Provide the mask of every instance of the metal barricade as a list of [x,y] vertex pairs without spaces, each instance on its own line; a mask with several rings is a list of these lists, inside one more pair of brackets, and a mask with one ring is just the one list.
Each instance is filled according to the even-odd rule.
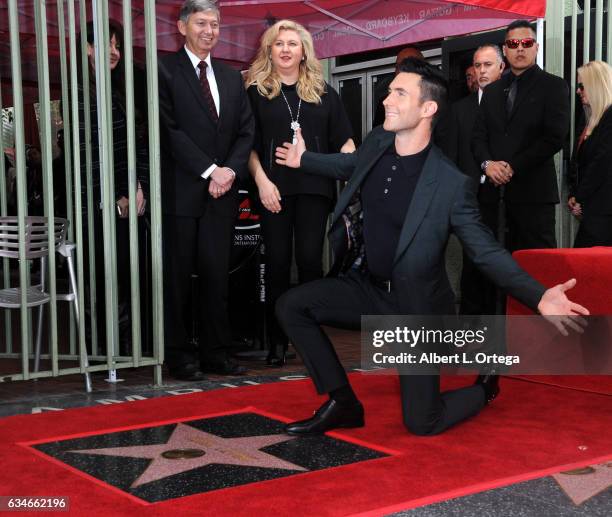
[[[10,77],[3,77],[2,89],[10,89],[12,125],[10,143],[4,127],[0,144],[0,216],[16,215],[19,231],[18,270],[3,258],[0,277],[0,289],[30,285],[33,277],[46,275],[49,298],[40,369],[32,367],[35,359],[31,326],[32,315],[23,288],[19,312],[0,310],[0,381],[29,379],[108,370],[110,382],[116,380],[116,372],[122,368],[154,366],[154,383],[160,384],[163,359],[163,327],[160,170],[157,77],[157,58],[155,2],[145,1],[134,7],[130,0],[123,1],[120,12],[113,2],[113,17],[122,23],[124,44],[121,50],[125,73],[124,109],[127,140],[128,198],[136,201],[137,187],[137,159],[134,63],[133,57],[132,12],[144,13],[146,70],[149,190],[147,223],[141,222],[135,209],[128,211],[127,242],[117,242],[115,189],[113,178],[113,118],[110,67],[89,65],[86,20],[93,20],[94,35],[93,56],[96,63],[109,63],[109,0],[33,0],[31,12],[16,0],[8,0],[7,8],[10,45]],[[25,239],[26,219],[30,214],[28,184],[32,184],[26,157],[24,82],[20,32],[25,17],[34,18],[36,41],[36,86],[40,143],[43,216],[49,220],[56,218],[56,197],[65,195],[65,217],[70,220],[69,239],[76,244],[76,285],[79,292],[77,314],[82,315],[77,321],[71,311],[58,306],[58,283],[63,283],[62,259],[50,252],[43,272],[33,268],[26,259]],[[117,263],[118,246],[129,247],[129,284],[121,287],[128,292],[130,320],[129,335],[132,350],[120,350]],[[61,92],[61,118],[65,145],[64,162],[65,184],[58,186],[54,179],[53,161],[55,128],[52,116],[52,94],[51,67],[59,67],[59,82],[53,84],[56,92]],[[14,149],[9,165],[15,169],[15,214],[10,214],[5,152]],[[96,260],[103,271],[104,319],[98,322],[96,305],[103,294],[96,291]],[[96,255],[95,241],[99,236],[93,229],[93,215],[97,210],[102,222],[103,253]],[[145,319],[150,340],[143,344],[142,323]],[[94,197],[92,185],[99,182],[101,194],[99,201]],[[50,42],[58,41],[52,55],[60,55],[51,62]],[[97,140],[92,141],[92,123],[97,127]],[[99,159],[95,168],[92,163],[92,150]],[[139,246],[139,233],[146,236],[143,246]],[[51,233],[48,249],[54,249]],[[104,334],[103,343],[96,338]],[[145,281],[141,269],[147,272]]]

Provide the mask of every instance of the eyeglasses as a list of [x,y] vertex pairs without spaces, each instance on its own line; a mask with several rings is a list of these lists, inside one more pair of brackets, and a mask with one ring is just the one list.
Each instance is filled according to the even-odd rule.
[[517,49],[520,45],[524,48],[531,48],[536,42],[535,38],[525,38],[523,39],[511,39],[505,40],[505,46],[510,49]]
[[584,87],[583,83],[579,82],[581,83],[577,83],[576,86],[577,90],[584,91]]

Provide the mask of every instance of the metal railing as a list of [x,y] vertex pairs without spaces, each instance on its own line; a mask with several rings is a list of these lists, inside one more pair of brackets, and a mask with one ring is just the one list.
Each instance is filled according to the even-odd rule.
[[[129,210],[129,232],[131,328],[131,355],[119,355],[119,327],[116,229],[111,84],[109,67],[94,67],[95,80],[90,81],[90,69],[87,56],[86,21],[93,18],[95,38],[94,52],[97,63],[109,63],[109,0],[33,0],[36,35],[40,141],[41,145],[43,214],[52,219],[55,214],[54,198],[51,103],[48,34],[50,12],[57,20],[61,108],[65,138],[66,216],[70,221],[69,238],[76,243],[77,282],[79,293],[79,313],[90,317],[81,317],[78,327],[69,311],[58,305],[57,259],[52,253],[49,259],[48,285],[51,297],[47,320],[47,370],[33,371],[32,317],[24,302],[16,318],[7,310],[0,314],[0,380],[19,380],[108,370],[110,380],[116,380],[116,370],[129,367],[154,366],[155,383],[161,383],[161,365],[164,359],[163,328],[159,119],[157,84],[157,58],[155,1],[144,0],[148,137],[150,232],[150,258],[145,262],[150,270],[150,293],[143,298],[139,257],[146,251],[140,248],[138,218],[135,210]],[[584,13],[579,13],[577,3],[552,0],[547,5],[545,33],[545,69],[566,78],[571,86],[572,112],[571,148],[574,142],[576,68],[591,59],[610,59],[612,55],[612,24],[609,16],[612,0],[584,0]],[[14,162],[16,177],[16,214],[20,220],[21,242],[28,205],[24,96],[20,42],[20,10],[17,0],[8,0],[8,21],[11,59],[10,80],[0,84],[0,88],[10,88],[13,100]],[[127,132],[129,200],[136,200],[136,153],[132,31],[132,1],[123,0],[121,21],[125,30],[122,57],[125,68],[125,112]],[[92,151],[97,148],[99,157],[104,251],[101,257],[95,255],[93,172]],[[33,275],[20,244],[19,270],[11,270],[8,260],[3,259],[0,276],[0,287],[31,285]],[[570,246],[575,224],[562,202],[558,216],[558,240],[561,246]],[[8,197],[4,153],[7,143],[0,140],[0,216],[8,215]],[[102,294],[96,292],[96,261],[103,261],[106,309],[104,322],[97,321],[96,305]],[[141,322],[143,301],[150,301],[151,348],[144,355]],[[567,191],[562,156],[558,158],[559,182],[564,197]],[[99,141],[90,141],[92,121],[97,124]],[[96,121],[90,120],[90,99],[96,102]],[[2,370],[9,361],[17,371],[7,373]],[[81,86],[83,92],[81,121],[78,93]],[[98,330],[104,328],[105,340],[100,342]],[[90,85],[95,85],[95,92],[89,92]],[[62,318],[69,322],[61,326]]]
[[[157,58],[155,2],[146,0],[144,4],[146,51],[146,73],[149,185],[148,208],[150,242],[145,250],[139,247],[139,231],[143,232],[135,206],[137,190],[136,119],[134,92],[132,37],[132,1],[124,0],[121,20],[124,30],[124,44],[120,53],[125,69],[125,116],[127,129],[128,193],[132,209],[128,211],[129,242],[117,242],[113,141],[113,119],[110,66],[94,66],[92,81],[87,53],[86,24],[88,19],[93,19],[95,40],[94,47],[95,63],[109,63],[109,0],[34,0],[34,7],[41,158],[43,214],[52,221],[56,214],[54,185],[50,71],[48,30],[51,16],[58,33],[59,70],[64,141],[66,216],[70,222],[69,239],[75,242],[80,315],[78,326],[68,306],[58,305],[58,260],[53,252],[49,255],[47,276],[50,299],[46,322],[46,353],[42,355],[45,370],[33,371],[32,315],[26,306],[23,288],[17,329],[14,315],[7,309],[0,317],[0,380],[20,380],[108,370],[110,382],[116,380],[117,369],[153,365],[155,383],[160,384],[163,359],[163,327],[159,118],[157,99]],[[32,285],[34,276],[39,275],[24,258],[24,222],[28,212],[28,175],[25,150],[24,95],[20,41],[20,18],[23,14],[16,0],[8,0],[11,65],[10,88],[13,100],[14,164],[16,176],[16,213],[20,226],[19,271],[12,270],[7,259],[3,260],[0,287]],[[130,334],[131,354],[119,350],[119,326],[117,264],[117,246],[128,246],[130,279],[129,292],[131,319]],[[95,256],[94,211],[98,209],[94,196],[92,150],[98,148],[104,247],[103,256]],[[0,216],[8,215],[9,206],[4,151],[10,146],[3,139],[0,143]],[[96,261],[104,261],[105,321],[97,321],[96,305],[102,293],[96,293]],[[148,319],[151,337],[144,354],[141,320]],[[141,256],[145,251],[150,288],[141,283]],[[90,100],[95,99],[97,121],[90,120]],[[98,141],[91,141],[92,122],[97,124]],[[148,315],[142,314],[142,302],[152,305]],[[83,88],[81,121],[78,91]],[[105,341],[98,340],[102,324]],[[91,84],[96,92],[88,92]]]

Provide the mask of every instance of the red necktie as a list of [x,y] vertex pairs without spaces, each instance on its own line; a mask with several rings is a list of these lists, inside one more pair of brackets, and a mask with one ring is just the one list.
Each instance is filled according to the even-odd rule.
[[218,122],[218,115],[217,111],[206,74],[207,63],[204,61],[200,61],[198,67],[200,71],[199,78],[202,89],[203,94],[209,109],[211,116],[215,122]]

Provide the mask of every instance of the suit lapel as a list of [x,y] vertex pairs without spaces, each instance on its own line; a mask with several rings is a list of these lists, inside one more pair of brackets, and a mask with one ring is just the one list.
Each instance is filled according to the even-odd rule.
[[332,224],[336,222],[344,212],[366,177],[376,163],[392,143],[396,134],[389,132],[384,132],[379,136],[377,144],[374,147],[365,157],[362,163],[359,163],[353,175],[346,186],[341,193],[335,208],[332,220]]
[[212,122],[212,116],[211,116],[203,94],[201,85],[196,72],[184,48],[183,48],[178,51],[181,70],[187,83],[191,88],[195,97],[198,101],[203,110]]
[[436,147],[432,147],[425,162],[421,175],[418,181],[413,195],[412,200],[404,221],[394,259],[394,265],[409,245],[422,221],[431,202],[437,186],[437,174],[436,170],[440,160],[439,152]]
[[224,72],[219,66],[216,60],[211,60],[213,71],[215,75],[215,80],[217,84],[217,88],[219,93],[219,106],[218,113],[219,117],[218,124],[221,125],[224,115],[227,111],[230,104],[229,103],[228,98],[229,92],[227,88],[229,84],[228,82],[224,80]]

